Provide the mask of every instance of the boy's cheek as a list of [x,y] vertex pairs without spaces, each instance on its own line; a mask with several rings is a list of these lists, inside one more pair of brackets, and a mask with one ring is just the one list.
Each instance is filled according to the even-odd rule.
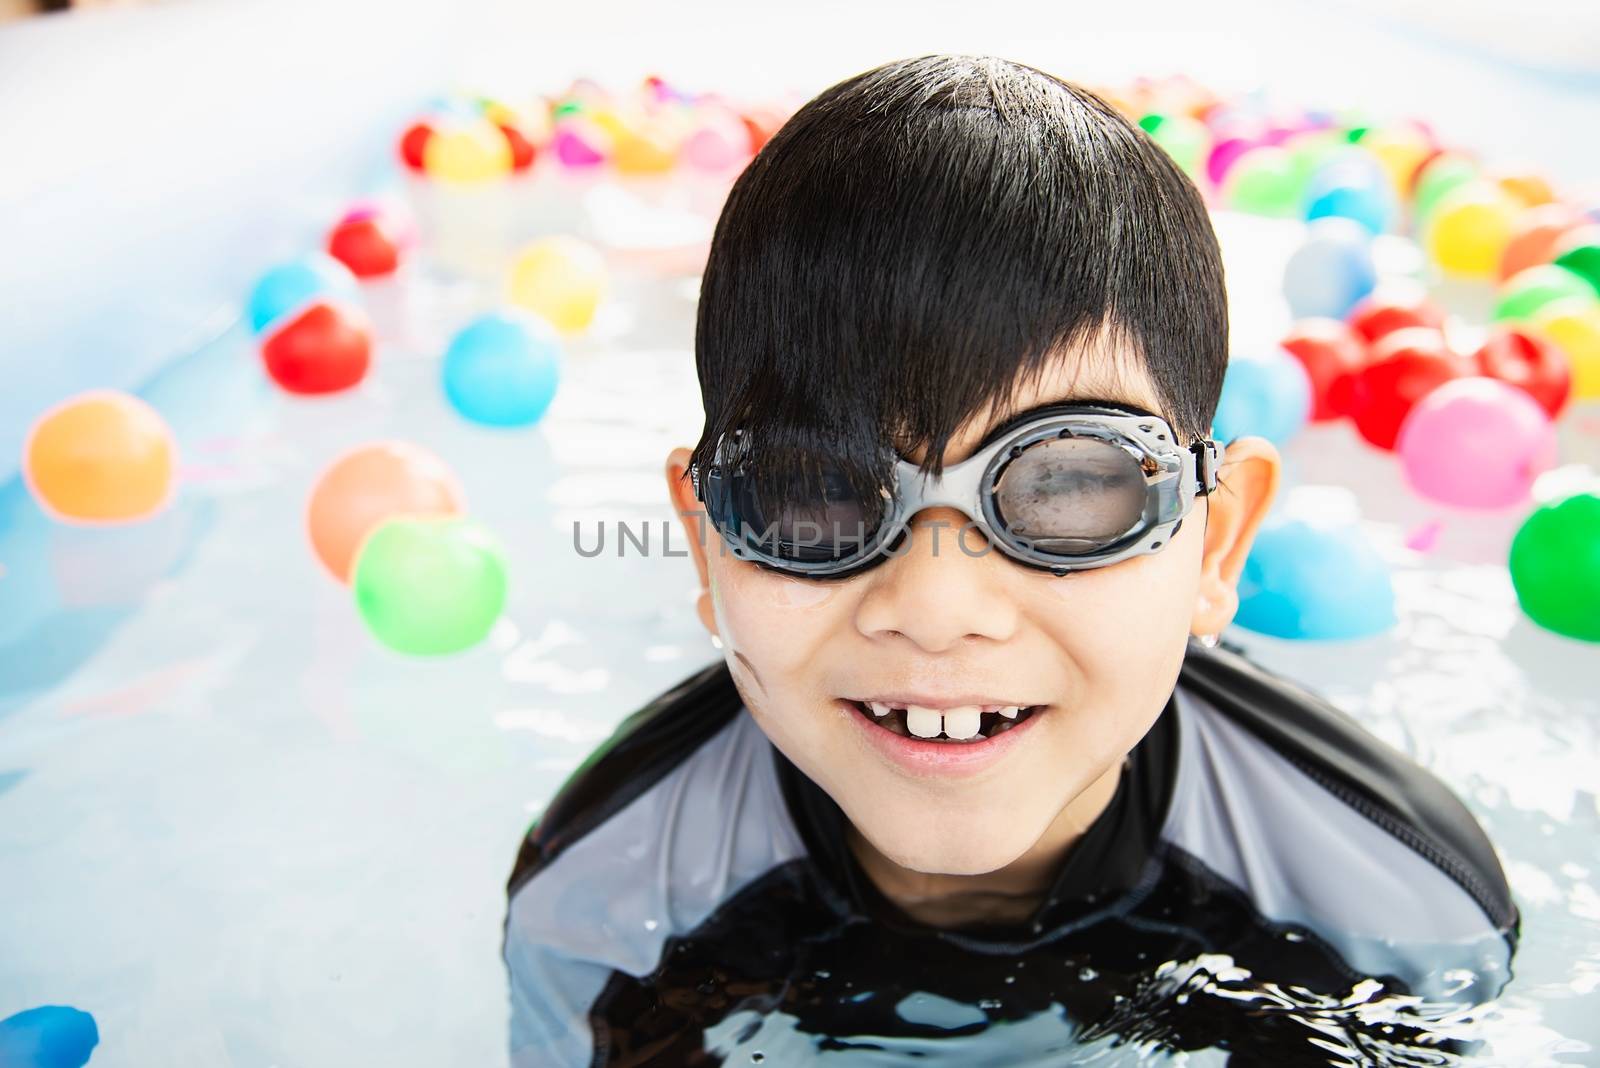
[[809,662],[818,643],[849,620],[836,619],[840,585],[789,579],[739,560],[713,560],[710,570],[711,595],[720,632],[728,649],[739,651],[764,674],[770,669],[778,672]]

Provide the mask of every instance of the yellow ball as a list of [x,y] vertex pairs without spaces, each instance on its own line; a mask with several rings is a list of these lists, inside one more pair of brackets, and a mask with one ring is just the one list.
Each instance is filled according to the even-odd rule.
[[608,287],[608,275],[603,255],[592,246],[574,237],[559,235],[541,239],[526,247],[516,258],[509,277],[508,298],[514,304],[537,313],[568,335],[581,333],[589,327]]
[[618,171],[625,174],[661,174],[671,171],[677,160],[678,142],[666,131],[651,128],[635,133],[629,133],[618,137],[615,143],[612,161]]
[[1467,278],[1495,279],[1502,255],[1511,238],[1523,207],[1494,183],[1475,181],[1467,183],[1445,195],[1431,215],[1426,226],[1425,245],[1430,256],[1445,274]]
[[1433,150],[1421,132],[1409,126],[1392,126],[1368,135],[1359,144],[1370,151],[1378,160],[1387,174],[1398,197],[1404,202],[1409,196],[1413,176]]
[[511,171],[512,157],[509,143],[498,127],[486,120],[478,119],[448,126],[438,130],[427,140],[424,152],[424,169],[429,176],[447,182],[478,182],[502,177]]
[[1572,375],[1572,399],[1579,400],[1600,398],[1600,304],[1583,298],[1569,298],[1548,304],[1534,319],[1533,328],[1561,348],[1568,357]]

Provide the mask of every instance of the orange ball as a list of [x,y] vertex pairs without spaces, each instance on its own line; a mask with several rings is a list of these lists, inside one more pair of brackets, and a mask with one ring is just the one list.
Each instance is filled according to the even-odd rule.
[[1558,243],[1563,236],[1582,225],[1587,218],[1577,209],[1561,204],[1547,204],[1529,209],[1520,216],[1511,238],[1502,254],[1498,277],[1503,281],[1527,268],[1547,263],[1554,259]]
[[384,520],[401,515],[457,515],[464,511],[464,496],[454,474],[437,456],[417,446],[401,441],[384,441],[359,447],[341,456],[319,477],[307,504],[307,524],[312,546],[319,560],[338,581],[348,583],[359,548],[367,535]]
[[147,518],[164,508],[172,496],[177,449],[171,430],[158,413],[143,400],[123,392],[106,390],[78,394],[45,413],[32,427],[25,443],[22,472],[26,484],[43,509],[55,519],[91,523],[117,523]]

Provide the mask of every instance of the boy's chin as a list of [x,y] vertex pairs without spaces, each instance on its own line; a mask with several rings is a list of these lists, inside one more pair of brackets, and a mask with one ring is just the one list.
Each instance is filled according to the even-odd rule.
[[999,870],[1019,859],[1037,840],[1042,829],[1031,820],[1018,820],[1015,813],[984,810],[953,814],[925,811],[909,814],[877,810],[852,820],[857,829],[878,852],[900,867],[927,874],[980,875]]

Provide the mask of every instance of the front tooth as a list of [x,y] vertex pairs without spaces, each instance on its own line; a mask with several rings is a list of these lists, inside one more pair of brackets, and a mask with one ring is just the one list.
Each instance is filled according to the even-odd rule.
[[892,707],[882,702],[870,701],[868,705],[873,715],[880,718],[888,714]]
[[921,738],[932,738],[939,735],[943,727],[943,716],[938,710],[919,706],[911,705],[906,708],[905,716],[907,728],[911,735]]
[[1020,706],[1006,706],[998,709],[999,714],[1008,719],[1015,719],[1019,713]]
[[942,714],[944,734],[953,739],[968,739],[978,735],[981,727],[981,708],[977,706],[965,706],[946,709]]

